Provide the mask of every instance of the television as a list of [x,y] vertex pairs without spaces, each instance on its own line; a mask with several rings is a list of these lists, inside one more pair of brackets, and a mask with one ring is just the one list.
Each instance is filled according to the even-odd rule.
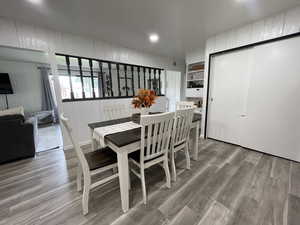
[[0,73],[0,94],[13,94],[13,91],[9,76],[9,74],[7,73]]

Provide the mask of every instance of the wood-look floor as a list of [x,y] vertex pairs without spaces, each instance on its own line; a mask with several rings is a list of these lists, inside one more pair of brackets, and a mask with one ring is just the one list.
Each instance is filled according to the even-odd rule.
[[286,160],[247,150],[227,144],[210,140],[201,140],[199,147],[200,148],[199,161],[192,161],[192,170],[184,170],[185,162],[180,154],[177,159],[179,174],[177,183],[172,183],[172,189],[166,189],[163,168],[157,167],[147,170],[146,177],[148,196],[148,204],[143,206],[140,181],[132,175],[131,210],[126,214],[122,214],[118,179],[91,192],[90,209],[88,216],[83,216],[81,212],[81,195],[76,190],[75,178],[77,161],[72,152],[52,151],[41,153],[34,159],[28,159],[0,166],[0,225],[26,224],[35,225],[60,224],[78,224],[82,225],[103,224],[126,225],[144,224],[151,225],[269,225],[300,225],[300,164]]

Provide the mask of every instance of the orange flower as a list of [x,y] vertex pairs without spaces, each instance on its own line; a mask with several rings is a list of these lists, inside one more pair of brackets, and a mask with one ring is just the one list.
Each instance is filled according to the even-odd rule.
[[138,91],[138,95],[132,100],[132,104],[133,104],[135,108],[140,108],[145,107],[150,108],[155,102],[155,100],[157,97],[155,93],[155,91],[146,89],[141,89]]

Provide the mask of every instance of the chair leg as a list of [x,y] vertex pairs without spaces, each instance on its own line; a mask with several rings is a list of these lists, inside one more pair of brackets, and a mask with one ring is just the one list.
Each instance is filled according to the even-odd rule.
[[89,196],[91,181],[89,176],[88,178],[84,179],[84,183],[83,194],[82,201],[83,213],[84,215],[88,214],[88,208],[89,200]]
[[176,170],[175,159],[175,154],[173,150],[172,149],[171,156],[171,161],[172,175],[172,179],[175,183],[176,182],[177,176]]
[[79,191],[79,193],[82,189],[82,170],[80,165],[78,165],[77,170],[77,191]]
[[163,165],[166,176],[166,186],[169,188],[171,188],[171,180],[169,168],[168,164],[168,160],[166,160],[168,159],[164,160]]
[[128,174],[128,189],[131,190],[131,184],[130,173],[130,169],[129,167]]
[[146,189],[145,180],[145,176],[144,169],[141,169],[141,182],[142,186],[143,198],[143,203],[146,204],[147,202],[147,196]]
[[187,169],[191,169],[190,163],[190,159],[189,152],[188,144],[186,144],[185,148],[186,162],[186,167]]

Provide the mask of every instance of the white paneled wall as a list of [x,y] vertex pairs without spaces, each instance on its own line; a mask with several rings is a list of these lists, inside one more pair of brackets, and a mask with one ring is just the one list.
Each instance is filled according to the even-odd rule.
[[[260,21],[255,22],[251,24],[216,35],[210,38],[206,41],[205,54],[205,60],[206,64],[205,69],[205,75],[204,98],[204,106],[206,106],[207,81],[208,73],[208,68],[209,54],[220,51],[237,47],[266,40],[271,39],[285,35],[300,32],[300,7],[298,7],[287,11],[273,16]],[[201,134],[203,137],[204,133],[205,110],[204,109],[203,116]]]
[[[43,51],[48,53],[51,66],[52,66],[52,73],[56,75],[57,71],[54,53],[62,53],[88,57],[106,60],[110,60],[147,66],[158,67],[170,70],[174,70],[183,72],[185,67],[184,61],[177,61],[177,66],[173,66],[173,58],[154,55],[115,45],[100,40],[92,39],[84,36],[70,34],[34,26],[20,22],[0,17],[0,46],[6,46]],[[62,103],[60,96],[60,90],[58,80],[56,76],[54,80],[58,104],[60,112],[65,112],[73,122],[72,126],[74,127],[76,135],[79,141],[85,142],[89,140],[89,132],[87,126],[88,122],[103,120],[101,109],[102,107],[102,100],[82,102]],[[153,109],[160,110],[165,110],[165,98],[161,98]],[[66,146],[71,142],[64,136],[64,145]],[[130,99],[123,99],[119,101],[124,101],[129,104]],[[115,100],[104,100],[113,104]]]
[[138,51],[115,45],[99,40],[93,39],[86,37],[47,29],[0,17],[0,45],[45,51],[50,53],[57,52],[97,58],[107,60],[113,60],[126,63],[141,64],[148,66],[154,66],[172,70],[180,70],[184,69],[184,61],[177,61],[177,66],[173,66],[173,59],[168,57],[163,57]]

